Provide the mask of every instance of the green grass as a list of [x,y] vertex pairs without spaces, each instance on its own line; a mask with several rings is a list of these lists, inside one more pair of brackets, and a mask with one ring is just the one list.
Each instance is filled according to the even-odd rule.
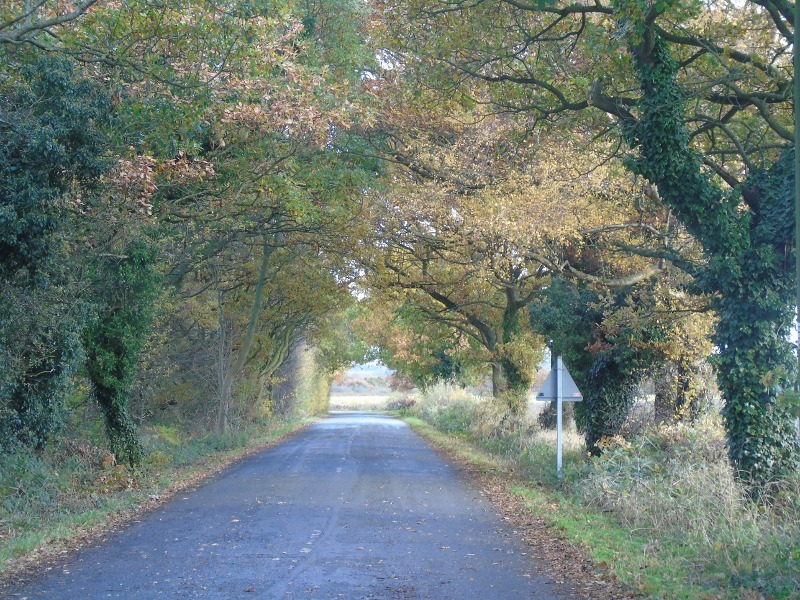
[[790,599],[800,597],[800,476],[786,482],[772,504],[754,505],[734,477],[726,458],[719,420],[711,419],[692,427],[654,428],[633,439],[612,444],[600,458],[589,458],[574,437],[565,446],[563,478],[555,477],[555,452],[553,435],[523,421],[512,427],[498,415],[490,400],[465,399],[459,389],[450,401],[447,388],[440,388],[403,413],[408,422],[426,438],[486,472],[506,471],[510,491],[523,497],[531,510],[568,540],[582,547],[587,555],[626,584],[652,598],[718,600]]
[[70,443],[38,455],[28,453],[0,456],[0,575],[12,561],[44,546],[67,543],[89,529],[107,523],[117,517],[135,510],[186,481],[216,470],[257,448],[306,425],[310,419],[301,419],[255,428],[231,434],[213,434],[192,437],[174,427],[158,426],[143,431],[141,436],[146,455],[142,465],[135,473],[122,466],[101,467],[104,452],[86,442]]
[[716,598],[715,594],[690,583],[695,575],[690,560],[692,553],[683,546],[655,539],[650,535],[638,534],[622,526],[613,515],[598,513],[575,499],[551,490],[547,491],[527,486],[514,485],[509,488],[515,493],[524,497],[535,515],[543,519],[566,539],[581,546],[597,565],[611,570],[620,581],[655,598],[695,599]]

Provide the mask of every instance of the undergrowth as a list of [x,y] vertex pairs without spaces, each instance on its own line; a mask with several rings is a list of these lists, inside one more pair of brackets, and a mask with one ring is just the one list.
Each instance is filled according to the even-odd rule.
[[0,455],[0,575],[8,561],[19,557],[42,545],[69,539],[80,534],[81,530],[106,522],[113,514],[140,506],[149,500],[156,499],[175,483],[216,467],[245,453],[251,447],[278,437],[301,425],[303,420],[257,424],[232,433],[193,435],[174,425],[155,425],[143,429],[140,434],[144,455],[143,463],[134,471],[123,465],[118,465],[106,449],[88,439],[66,440],[39,453],[22,452]]
[[[596,562],[613,570],[618,578],[653,598],[717,599],[800,598],[800,475],[765,494],[750,494],[735,477],[726,455],[723,430],[716,415],[691,426],[651,427],[635,438],[607,440],[601,457],[589,457],[573,432],[565,436],[563,479],[555,476],[555,433],[541,430],[531,418],[510,419],[492,399],[475,397],[459,387],[439,383],[425,391],[404,413],[415,416],[441,431],[468,442],[499,457],[530,483],[514,490],[527,498],[533,510],[568,537],[584,546]],[[758,504],[749,499],[757,496],[770,499]]]

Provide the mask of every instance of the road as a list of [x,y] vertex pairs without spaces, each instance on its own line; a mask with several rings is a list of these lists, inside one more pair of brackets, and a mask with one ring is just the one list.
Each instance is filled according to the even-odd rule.
[[365,413],[335,413],[283,444],[239,462],[196,489],[184,493],[99,546],[79,551],[68,563],[11,592],[11,598],[44,598],[55,600],[115,598],[304,599],[489,599],[493,600],[569,598],[558,594],[558,586],[536,572],[536,564],[482,496],[402,422],[389,416]]

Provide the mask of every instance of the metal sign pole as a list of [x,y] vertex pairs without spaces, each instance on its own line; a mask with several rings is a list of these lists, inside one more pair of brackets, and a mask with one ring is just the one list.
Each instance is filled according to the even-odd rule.
[[557,473],[559,477],[561,477],[562,461],[562,416],[563,374],[563,364],[561,356],[557,356],[557,373],[556,387],[557,403]]
[[556,401],[557,415],[557,474],[559,478],[563,476],[561,472],[562,468],[563,402],[578,402],[583,400],[582,396],[570,374],[563,363],[562,357],[558,356],[553,367],[536,396],[537,400],[549,402]]

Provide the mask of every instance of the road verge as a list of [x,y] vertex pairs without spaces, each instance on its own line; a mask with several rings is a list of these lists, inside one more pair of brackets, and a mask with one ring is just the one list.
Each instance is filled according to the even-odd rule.
[[[109,461],[88,467],[79,460],[81,448],[68,448],[69,460],[62,460],[52,456],[37,462],[43,480],[65,479],[61,484],[43,490],[44,485],[19,481],[16,488],[3,489],[4,510],[0,535],[0,591],[27,574],[49,570],[80,548],[102,542],[115,532],[135,521],[181,492],[200,485],[210,477],[242,459],[276,445],[301,431],[318,419],[307,418],[269,424],[245,436],[208,437],[161,444],[160,449],[150,453],[140,468],[135,471]],[[19,471],[29,472],[33,458],[28,457]],[[58,463],[66,473],[55,472]],[[20,496],[15,511],[14,495]],[[168,433],[161,432],[160,437],[169,437]],[[5,473],[5,479],[14,480]]]

